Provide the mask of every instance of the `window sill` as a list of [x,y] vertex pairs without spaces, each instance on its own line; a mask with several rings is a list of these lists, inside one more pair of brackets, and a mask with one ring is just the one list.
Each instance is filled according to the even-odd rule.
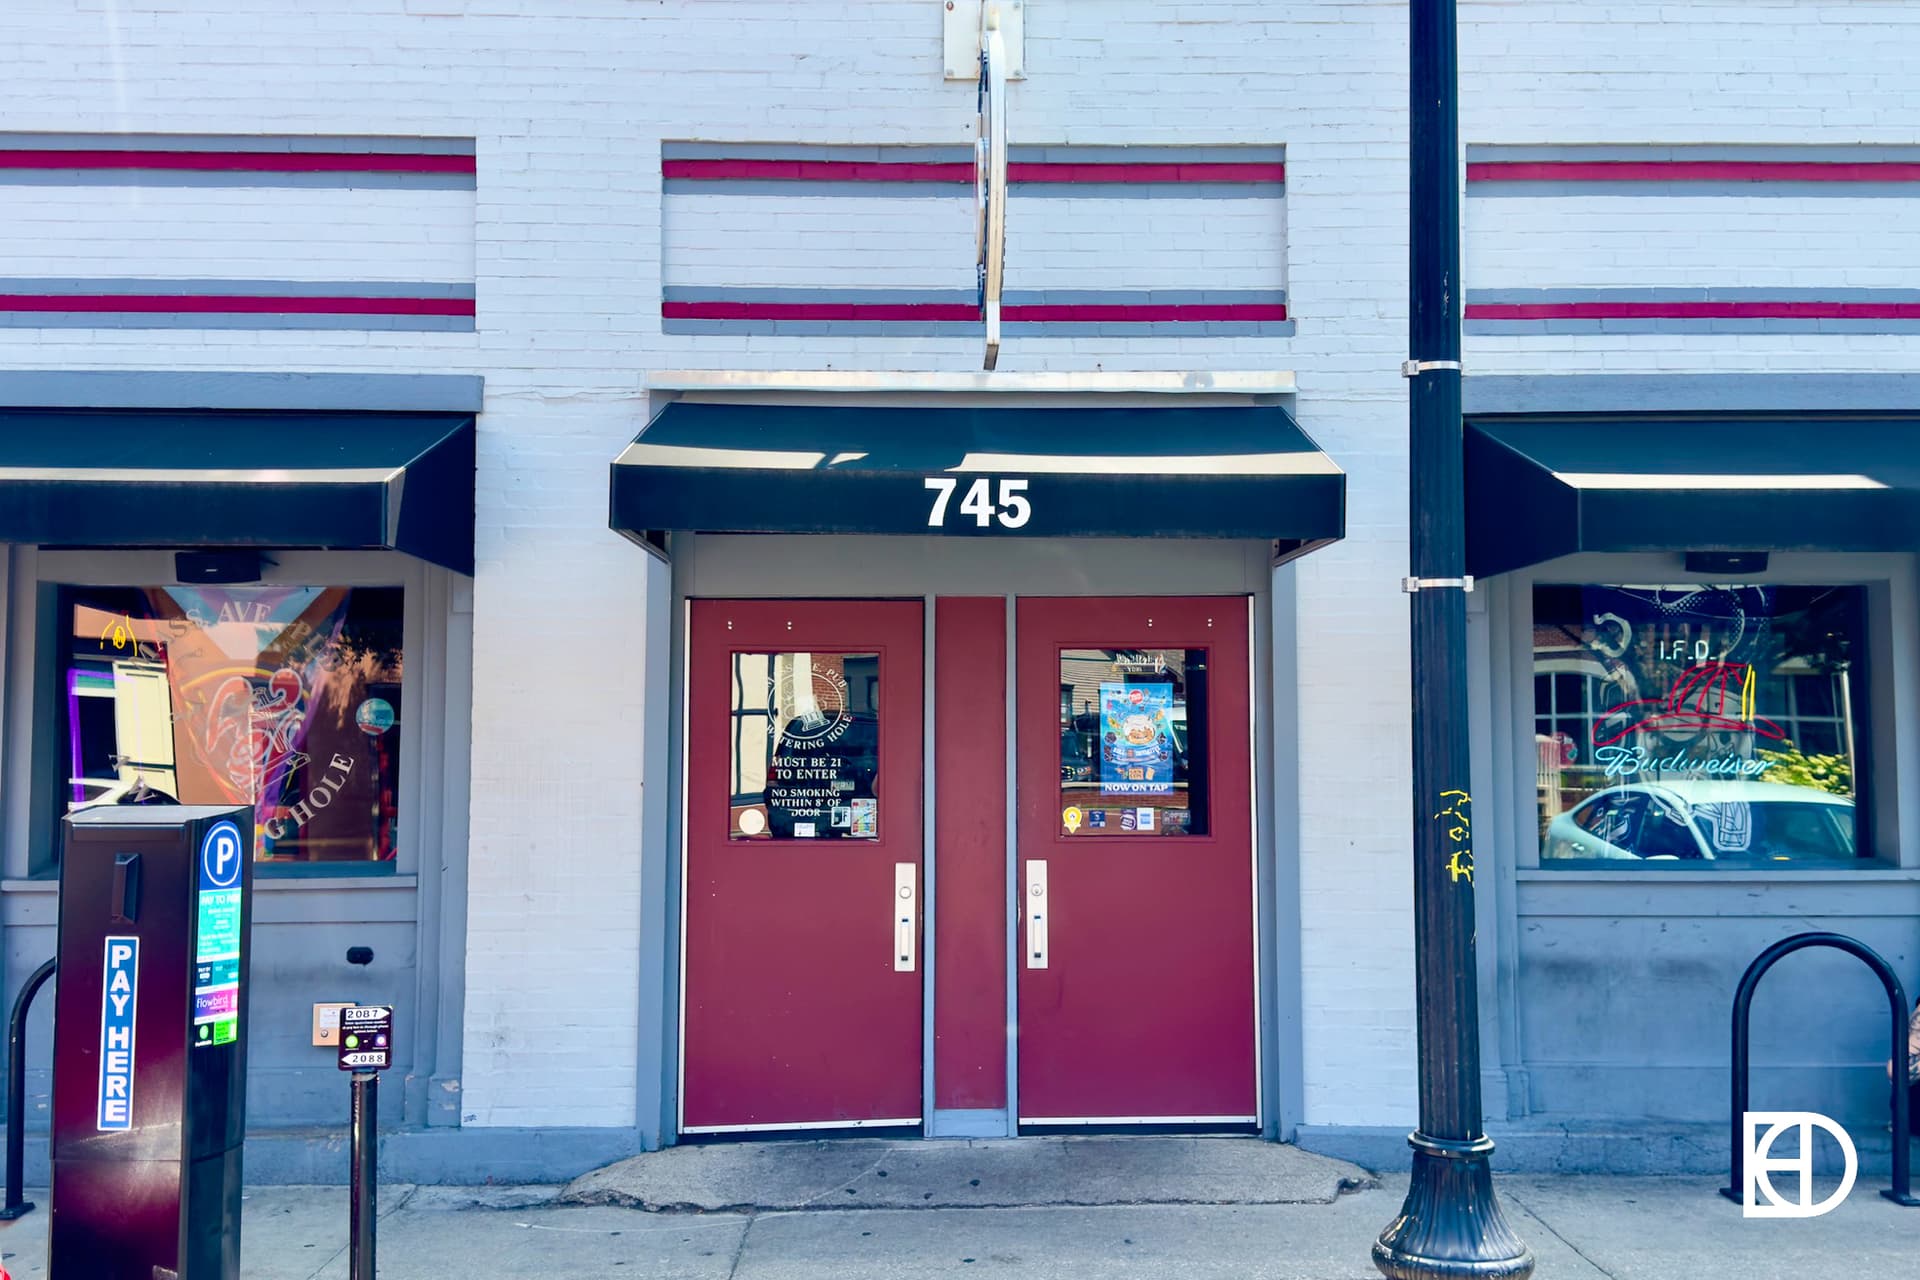
[[1821,867],[1766,869],[1689,870],[1611,869],[1589,868],[1574,869],[1516,868],[1515,879],[1522,882],[1554,882],[1647,883],[1660,882],[1749,884],[1753,883],[1814,882],[1842,884],[1920,881],[1920,867],[1893,867],[1882,863],[1856,869]]
[[[256,891],[273,892],[316,890],[402,889],[411,890],[418,887],[418,876],[413,874],[365,875],[322,875],[281,873],[268,876],[255,876],[254,887]],[[0,880],[0,893],[57,893],[59,888],[58,877]]]

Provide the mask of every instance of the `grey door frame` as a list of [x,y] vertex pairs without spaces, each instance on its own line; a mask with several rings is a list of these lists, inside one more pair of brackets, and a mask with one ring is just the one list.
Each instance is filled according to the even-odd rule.
[[[1020,595],[1241,595],[1251,598],[1254,672],[1256,990],[1261,1131],[1268,1139],[1290,1139],[1303,1111],[1298,859],[1297,672],[1290,638],[1296,625],[1293,566],[1273,567],[1265,543],[1102,539],[1023,540],[1015,545],[977,538],[674,534],[647,567],[646,687],[668,693],[646,703],[642,860],[641,1059],[637,1086],[642,1145],[650,1149],[677,1142],[680,1080],[681,928],[688,601],[695,598],[855,597],[920,599],[928,603],[926,661],[933,671],[931,602],[939,595],[998,596],[1008,600],[1009,718],[1012,713],[1012,601]],[[1017,1065],[1010,1045],[1007,1115],[947,1113],[948,1127],[933,1107],[930,1040],[923,1069],[924,1119],[933,1134],[1013,1133],[1017,1104]],[[923,896],[927,1035],[931,1034],[935,950],[932,923],[938,880],[930,835],[924,853]],[[931,834],[936,797],[927,767],[925,819]],[[930,692],[926,724],[930,762],[933,721]],[[1009,957],[1015,916],[1009,901]],[[1009,805],[1009,860],[1015,857]]]

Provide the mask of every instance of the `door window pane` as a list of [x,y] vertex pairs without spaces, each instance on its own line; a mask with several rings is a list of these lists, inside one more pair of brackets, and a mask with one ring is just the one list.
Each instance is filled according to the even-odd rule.
[[729,832],[730,839],[877,839],[880,817],[877,791],[879,659],[876,653],[735,653],[732,663],[731,786]]
[[402,698],[403,593],[399,588],[244,585],[62,589],[59,611],[65,633],[59,658],[64,769],[60,800],[66,811],[99,804],[173,803],[253,806],[257,862],[389,862],[395,858]]
[[1658,586],[1536,586],[1533,603],[1535,718],[1540,837],[1543,863],[1604,859],[1615,865],[1641,861],[1711,868],[1856,861],[1863,852],[1855,828],[1857,790],[1865,768],[1867,684],[1863,587],[1696,585]]
[[1207,828],[1207,654],[1205,650],[1070,649],[1060,657],[1060,827],[1062,835],[1128,837],[1206,834]]

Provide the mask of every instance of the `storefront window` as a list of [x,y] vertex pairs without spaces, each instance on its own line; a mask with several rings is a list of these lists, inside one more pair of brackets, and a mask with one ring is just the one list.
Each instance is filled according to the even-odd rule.
[[65,630],[59,666],[62,767],[59,802],[66,811],[99,804],[170,803],[253,806],[256,861],[271,863],[391,862],[395,858],[402,696],[402,591],[397,588],[199,586],[61,589],[59,611]]
[[1060,832],[1068,836],[1138,836],[1197,835],[1207,832],[1207,656],[1204,650],[1069,649],[1060,657]]
[[1866,701],[1864,588],[1784,586],[1536,586],[1532,602],[1537,797],[1543,865],[1640,863],[1725,868],[1856,862],[1868,852],[1855,829]]
[[879,658],[875,653],[795,653],[735,653],[732,664],[731,793],[729,832],[732,839],[875,839],[881,818],[877,794]]

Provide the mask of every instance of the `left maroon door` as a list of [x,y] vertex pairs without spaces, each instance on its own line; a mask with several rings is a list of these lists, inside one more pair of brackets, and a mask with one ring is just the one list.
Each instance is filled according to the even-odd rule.
[[922,890],[923,608],[919,601],[694,601],[689,618],[683,951],[682,1131],[905,1125],[921,1123],[923,1008],[920,903]]

